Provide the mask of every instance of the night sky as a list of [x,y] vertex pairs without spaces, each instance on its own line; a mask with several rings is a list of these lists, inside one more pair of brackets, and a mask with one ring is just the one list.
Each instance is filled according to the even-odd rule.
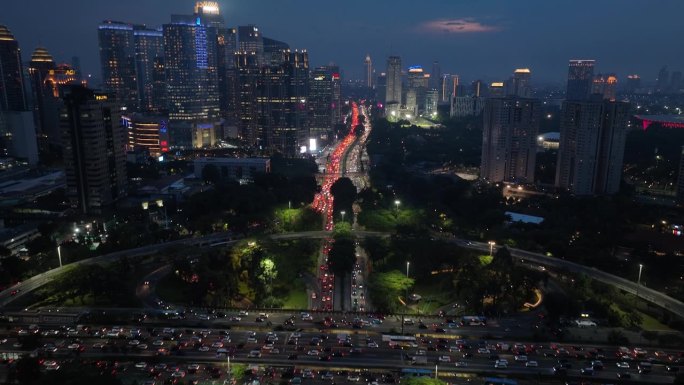
[[[313,66],[336,62],[342,67],[347,78],[360,78],[366,53],[370,53],[378,72],[384,71],[386,55],[400,54],[404,65],[423,65],[430,72],[433,60],[440,60],[443,73],[458,73],[464,79],[505,79],[517,67],[530,67],[537,82],[563,82],[566,75],[568,58],[597,59],[597,72],[615,72],[621,77],[638,72],[646,82],[653,82],[661,66],[668,65],[671,70],[684,70],[684,52],[682,48],[684,0],[349,0],[344,2],[325,0],[221,0],[221,11],[229,26],[257,24],[266,36],[288,42],[291,48],[308,48]],[[1,0],[0,23],[8,26],[18,40],[26,60],[37,45],[44,45],[58,61],[69,61],[72,55],[80,55],[84,72],[100,78],[97,38],[97,26],[104,18],[156,26],[169,21],[171,14],[191,14],[195,1],[185,0]]]

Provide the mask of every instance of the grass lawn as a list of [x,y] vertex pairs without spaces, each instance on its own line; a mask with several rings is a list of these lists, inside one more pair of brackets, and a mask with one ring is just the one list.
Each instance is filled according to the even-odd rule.
[[449,293],[444,290],[441,280],[434,279],[429,282],[420,283],[415,286],[412,293],[418,294],[422,296],[422,298],[419,302],[408,305],[412,312],[420,314],[435,314],[438,308],[453,302],[453,299]]
[[305,309],[308,307],[308,303],[307,292],[303,284],[298,284],[293,288],[292,288],[286,297],[284,301],[283,308],[288,309]]
[[637,311],[642,318],[641,329],[649,331],[672,331],[674,330],[662,323],[656,319],[644,313]]

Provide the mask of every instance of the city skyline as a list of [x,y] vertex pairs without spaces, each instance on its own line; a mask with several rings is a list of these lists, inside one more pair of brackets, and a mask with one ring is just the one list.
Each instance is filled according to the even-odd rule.
[[[650,44],[676,34],[679,29],[676,15],[684,11],[684,4],[673,0],[659,2],[657,6],[641,0],[620,1],[619,10],[615,2],[591,3],[591,13],[583,12],[589,8],[570,4],[546,4],[540,1],[529,1],[522,4],[503,1],[441,3],[434,1],[422,6],[420,16],[416,16],[415,5],[403,0],[396,1],[391,8],[381,3],[355,7],[353,3],[330,13],[327,7],[317,7],[309,0],[298,2],[296,6],[267,0],[257,3],[220,1],[221,11],[230,27],[255,23],[268,35],[287,42],[294,48],[308,49],[313,67],[333,63],[340,66],[348,79],[362,79],[363,61],[368,52],[375,63],[383,62],[389,54],[400,55],[405,66],[420,64],[427,68],[435,60],[440,62],[442,71],[457,73],[464,79],[505,77],[510,68],[530,67],[537,82],[563,84],[567,59],[596,59],[601,71],[615,72],[621,79],[636,72],[648,83],[655,82],[658,70],[665,64],[676,71],[684,60],[684,54],[661,44]],[[11,2],[3,6],[10,17],[0,22],[5,23],[21,44],[23,61],[27,61],[36,46],[45,46],[58,62],[69,62],[72,56],[80,56],[84,72],[100,80],[97,44],[97,26],[106,19],[145,24],[152,28],[169,22],[170,14],[186,14],[194,2],[184,0],[135,2],[128,0],[115,4],[101,3],[93,4],[80,0],[71,0],[57,4],[34,0],[41,12],[29,12],[27,5]],[[645,28],[642,17],[647,11],[655,21]],[[604,14],[602,23],[585,23]],[[329,30],[334,17],[337,30]]]

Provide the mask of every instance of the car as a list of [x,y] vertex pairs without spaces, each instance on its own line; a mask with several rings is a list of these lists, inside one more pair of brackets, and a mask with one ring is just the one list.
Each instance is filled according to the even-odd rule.
[[257,350],[253,350],[249,352],[248,357],[249,358],[260,358],[261,356],[261,351]]
[[617,374],[617,378],[624,379],[630,379],[631,377],[630,373],[628,372],[618,372]]
[[595,360],[596,361],[592,361],[592,368],[595,370],[602,370],[604,367],[603,363],[601,361]]
[[334,379],[334,375],[330,372],[325,372],[321,377],[321,379],[326,380],[332,380]]
[[204,352],[208,352],[210,350],[209,346],[203,345],[197,349],[199,350],[197,351]]
[[440,356],[438,360],[441,362],[450,363],[451,361],[451,357],[446,355],[442,355],[444,356]]
[[295,385],[301,385],[302,382],[302,378],[300,377],[294,377],[290,380],[290,384]]
[[630,364],[628,362],[620,361],[616,363],[617,368],[624,369],[628,369],[630,368]]
[[186,373],[183,371],[176,371],[171,374],[172,377],[177,378],[181,378],[185,377]]
[[459,361],[455,363],[455,366],[458,367],[464,367],[468,366],[468,363],[464,361]]
[[243,316],[247,316],[250,314],[247,311],[243,310],[242,310],[238,312],[238,316],[245,317]]
[[526,367],[538,367],[538,362],[536,361],[527,361],[525,364]]
[[146,362],[139,362],[135,364],[135,368],[139,369],[143,369],[143,370],[147,368],[147,366],[148,366]]
[[361,380],[361,377],[357,374],[349,374],[347,377],[347,381],[353,382],[357,382]]
[[502,360],[497,360],[494,365],[495,368],[500,369],[506,369],[507,367],[507,362],[506,362]]
[[486,348],[478,348],[477,352],[480,354],[490,354],[490,350]]
[[321,353],[320,352],[319,350],[312,349],[307,352],[307,355],[312,356],[317,356]]
[[424,356],[426,355],[426,351],[421,349],[420,349],[416,351],[415,355],[420,356]]
[[591,376],[594,374],[594,370],[593,367],[588,367],[580,369],[580,374],[582,375]]
[[526,362],[528,361],[528,357],[525,355],[516,355],[514,358],[515,361],[520,362]]
[[195,363],[196,364],[191,364],[187,366],[188,373],[193,374],[199,370],[200,369],[200,365]]

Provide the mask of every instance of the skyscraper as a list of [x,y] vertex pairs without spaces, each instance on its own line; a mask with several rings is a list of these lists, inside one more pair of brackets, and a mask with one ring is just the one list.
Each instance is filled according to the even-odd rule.
[[629,113],[629,103],[604,100],[593,100],[575,101],[569,100],[564,102],[561,112],[560,135],[560,145],[556,176],[556,186],[568,190],[577,195],[594,195],[611,194],[619,192]]
[[519,69],[516,69],[507,86],[507,95],[527,98],[531,97],[531,86],[530,88],[531,71],[527,68],[523,68]]
[[386,99],[387,77],[385,72],[381,72],[377,77],[375,83],[375,94],[378,101],[384,105],[386,103]]
[[163,25],[165,69],[167,88],[167,99],[171,132],[171,138],[173,145],[186,147],[192,145],[195,130],[199,129],[199,124],[214,123],[220,117],[219,102],[218,77],[218,46],[217,29],[208,22],[204,23],[202,18],[197,15],[173,15],[171,23]]
[[667,66],[663,66],[658,73],[658,74],[656,82],[656,91],[662,93],[667,92],[667,91],[669,87],[669,72]]
[[627,76],[626,87],[627,92],[634,93],[641,88],[641,80],[639,75],[637,74],[632,74]]
[[592,87],[592,95],[601,95],[602,99],[612,100],[612,101],[616,100],[616,93],[618,81],[616,74],[599,74],[594,77]]
[[37,163],[38,157],[35,124],[33,120],[33,114],[30,110],[24,82],[24,77],[19,44],[7,27],[0,25],[0,156],[12,156],[25,159],[31,164]]
[[24,111],[28,110],[28,104],[25,92],[24,79],[22,73],[21,55],[18,42],[6,26],[0,24],[0,111]]
[[162,95],[161,99],[154,99],[160,96],[155,88],[155,65],[164,55],[164,47],[163,34],[161,29],[149,29],[142,26],[135,26],[133,31],[134,39],[135,62],[138,102],[138,110],[146,112],[160,112],[167,107],[161,103],[165,100]]
[[291,48],[287,43],[273,39],[265,37],[261,40],[263,41],[264,61],[263,65],[271,65],[276,66],[282,64],[283,60],[283,52],[287,51]]
[[433,61],[432,66],[432,70],[430,74],[430,79],[428,87],[431,89],[439,90],[441,85],[442,75],[440,63],[437,61]]
[[265,145],[265,139],[261,132],[258,130],[256,105],[257,87],[260,71],[259,60],[255,51],[240,51],[235,54],[237,77],[237,102],[238,136],[251,146],[259,147]]
[[251,53],[255,53],[257,61],[257,65],[260,66],[264,64],[264,45],[263,36],[256,25],[248,25],[246,26],[238,26],[238,50],[244,52]]
[[368,53],[364,61],[364,69],[365,83],[366,87],[370,89],[373,88],[373,69],[371,57]]
[[135,110],[139,109],[138,92],[138,84],[136,74],[136,56],[134,30],[133,25],[127,23],[105,20],[98,28],[98,35],[101,67],[104,89],[117,101],[123,104],[128,110]]
[[566,94],[566,100],[586,100],[590,94],[593,80],[595,60],[569,60],[569,67]]
[[386,95],[385,99],[386,103],[386,107],[388,110],[397,110],[401,107],[402,97],[402,85],[401,62],[401,58],[398,56],[391,56],[387,58],[386,83]]
[[329,139],[335,122],[334,109],[336,109],[335,88],[333,77],[337,75],[339,82],[339,74],[333,73],[329,67],[318,67],[311,71],[309,101],[309,105],[311,120],[311,127],[310,125],[311,136],[325,141]]
[[126,175],[125,140],[126,133],[121,122],[121,107],[116,103],[110,102],[106,94],[97,94],[93,91],[81,86],[71,86],[65,89],[64,103],[61,114],[60,123],[63,134],[64,165],[66,173],[67,185],[66,193],[73,206],[85,214],[98,214],[117,200],[125,196],[127,181]]
[[55,64],[52,57],[45,48],[39,47],[33,53],[28,67],[33,97],[34,122],[36,126],[36,130],[40,155],[44,156],[49,150],[48,140],[50,136],[58,134],[58,98],[53,93],[52,85],[49,79],[55,70]]
[[481,178],[493,182],[499,182],[506,181],[524,183],[534,183],[534,177],[536,154],[536,140],[540,122],[541,110],[540,100],[514,97],[506,98],[493,98],[485,100],[482,154],[480,173]]

